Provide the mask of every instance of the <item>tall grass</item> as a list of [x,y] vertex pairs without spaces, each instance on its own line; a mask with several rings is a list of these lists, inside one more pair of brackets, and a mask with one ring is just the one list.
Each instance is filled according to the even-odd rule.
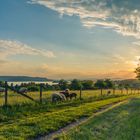
[[[65,103],[54,105],[51,104],[49,107],[49,104],[45,105],[39,105],[35,104],[29,107],[26,106],[27,104],[18,107],[16,104],[14,108],[11,108],[14,106],[10,106],[7,108],[4,107],[0,110],[2,111],[2,115],[0,119],[1,120],[0,127],[0,135],[2,140],[5,139],[27,139],[31,138],[47,133],[57,130],[81,117],[86,116],[90,116],[93,112],[98,110],[102,107],[106,105],[114,103],[125,100],[126,99],[132,97],[132,95],[130,96],[125,96],[112,98],[99,101],[91,102],[93,101],[81,102],[80,100],[78,104],[77,102],[79,101],[75,101],[75,104],[70,102],[69,103]],[[71,105],[74,104],[73,106]],[[10,112],[11,114],[8,113]]]
[[76,128],[72,130],[67,134],[64,134],[61,138],[60,136],[60,140],[92,140],[90,139],[99,140],[139,140],[140,138],[140,116],[139,118],[140,110],[140,98],[137,98],[130,101],[126,104],[120,106],[113,110],[111,110],[102,114],[101,115],[91,119],[87,123]]
[[[28,103],[32,102],[30,100],[16,93],[14,93],[11,91],[9,91],[8,94],[8,104],[10,105],[15,104]],[[84,90],[86,91],[82,91],[82,98],[86,99],[87,98],[92,98],[97,97],[101,95],[100,90]],[[58,92],[60,91],[48,91],[46,92],[47,91],[43,92],[43,99],[45,102],[50,101],[50,98],[52,93]],[[26,95],[32,96],[31,97],[38,101],[39,99],[39,92],[30,92]],[[4,104],[4,94],[0,94],[0,106]],[[116,90],[115,94],[118,95],[122,95],[121,91],[120,90]],[[70,91],[72,92],[76,92],[79,98],[80,94],[79,96],[80,92],[78,91]],[[109,90],[103,90],[103,95],[107,94],[107,91]],[[123,95],[127,94],[126,90],[125,92],[124,90]],[[112,93],[113,95],[113,90]]]

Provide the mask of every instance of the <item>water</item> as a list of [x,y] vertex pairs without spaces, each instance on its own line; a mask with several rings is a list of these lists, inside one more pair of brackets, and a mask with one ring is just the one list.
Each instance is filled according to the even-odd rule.
[[55,85],[59,83],[50,82],[52,81],[47,82],[39,81],[41,82],[37,81],[26,81],[22,82],[24,81],[20,82],[8,82],[8,85],[11,85],[13,83],[14,87],[16,85],[21,85],[23,83],[27,83],[27,84],[32,82],[38,84],[42,84],[40,83],[44,84]]

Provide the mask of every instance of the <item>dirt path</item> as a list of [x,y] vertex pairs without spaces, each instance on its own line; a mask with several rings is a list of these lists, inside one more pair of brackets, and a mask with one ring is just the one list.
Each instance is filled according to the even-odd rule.
[[86,123],[86,122],[94,117],[95,117],[114,108],[118,106],[127,102],[129,101],[127,100],[123,101],[118,103],[116,103],[109,105],[104,106],[103,108],[99,110],[95,113],[93,113],[93,115],[87,118],[88,117],[80,119],[77,121],[70,124],[65,127],[60,129],[60,130],[54,132],[47,135],[36,138],[35,140],[54,140],[54,138],[55,138],[59,135],[63,133],[67,133],[71,130],[69,129],[72,129],[82,124]]

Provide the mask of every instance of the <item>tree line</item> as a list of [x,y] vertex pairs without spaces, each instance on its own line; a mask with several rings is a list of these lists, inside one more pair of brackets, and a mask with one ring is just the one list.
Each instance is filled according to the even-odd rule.
[[[138,86],[136,83],[132,83],[131,81],[127,82],[121,81],[113,81],[109,79],[97,80],[98,81],[86,80],[82,80],[74,79],[71,81],[69,81],[62,79],[56,83],[52,85],[50,85],[47,83],[43,83],[41,84],[33,82],[27,83],[22,83],[19,85],[15,85],[14,87],[13,83],[7,87],[10,89],[14,89],[13,88],[17,90],[21,87],[25,87],[29,90],[27,91],[38,91],[40,90],[40,86],[42,86],[44,91],[51,90],[64,90],[68,88],[68,89],[73,90],[78,90],[83,89],[81,90],[86,90],[107,89],[121,89],[119,90],[126,89],[138,89],[140,87],[140,83]],[[0,83],[0,87],[4,87],[4,82],[1,81]]]
[[[80,90],[80,89],[84,90],[88,90],[103,89],[111,89],[120,88],[120,89],[124,88],[128,88],[130,86],[127,84],[117,84],[113,81],[109,79],[102,80],[98,80],[94,82],[95,81],[89,80],[82,80],[74,79],[71,81],[69,81],[63,79],[59,80],[57,84],[50,85],[47,83],[43,83],[41,84],[33,82],[27,83],[21,83],[20,85],[16,85],[14,86],[12,82],[8,87],[12,89],[14,88],[18,90],[21,87],[25,87],[29,90],[27,91],[39,91],[41,85],[43,88],[43,90],[64,90],[68,88],[71,90]],[[1,81],[0,83],[0,87],[4,87],[4,82]]]

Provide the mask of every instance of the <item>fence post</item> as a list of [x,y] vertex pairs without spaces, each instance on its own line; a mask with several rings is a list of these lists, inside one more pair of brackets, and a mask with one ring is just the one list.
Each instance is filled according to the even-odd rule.
[[82,85],[80,88],[80,101],[82,98]]
[[121,89],[121,94],[123,94],[123,89]]
[[115,94],[115,88],[113,88],[113,94]]
[[8,102],[8,85],[6,80],[5,82],[5,106],[7,106]]
[[42,84],[40,84],[40,103],[42,103]]
[[103,94],[103,89],[101,87],[101,97]]
[[133,94],[132,89],[131,90],[131,94]]
[[128,90],[129,89],[125,89],[127,90],[127,95],[129,93]]

